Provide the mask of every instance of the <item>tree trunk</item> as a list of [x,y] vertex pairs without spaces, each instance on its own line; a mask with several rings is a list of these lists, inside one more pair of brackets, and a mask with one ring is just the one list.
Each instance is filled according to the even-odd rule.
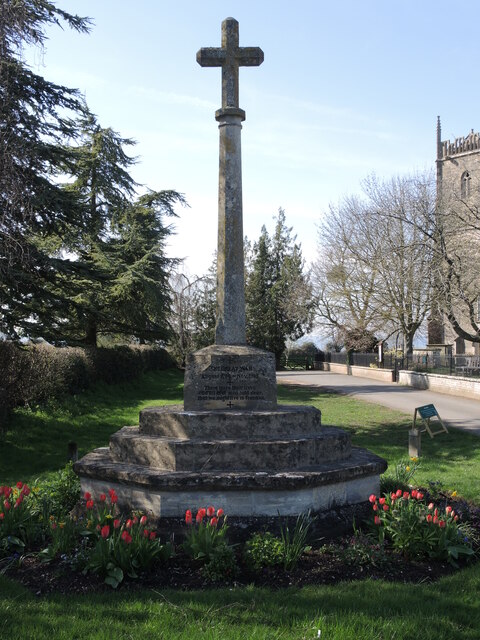
[[86,345],[96,347],[97,345],[97,324],[94,318],[90,317],[87,322],[85,337],[84,341]]

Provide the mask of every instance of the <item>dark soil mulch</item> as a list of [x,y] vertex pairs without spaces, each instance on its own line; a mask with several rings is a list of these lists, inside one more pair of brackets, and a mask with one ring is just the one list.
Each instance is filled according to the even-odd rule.
[[[387,553],[383,561],[377,564],[353,562],[344,556],[344,546],[329,547],[311,551],[303,555],[295,569],[287,572],[281,567],[268,567],[255,571],[240,563],[239,570],[234,579],[213,583],[204,577],[200,567],[192,566],[192,561],[183,555],[179,554],[154,572],[144,574],[135,580],[127,578],[118,588],[122,590],[133,590],[141,588],[154,589],[171,588],[185,590],[201,589],[229,585],[239,586],[253,584],[257,586],[277,589],[294,585],[299,586],[321,584],[334,584],[341,581],[350,581],[368,578],[406,583],[430,582],[459,570],[445,562],[431,561],[407,561],[397,554]],[[112,591],[98,576],[90,573],[86,575],[73,571],[67,562],[61,559],[57,559],[49,563],[42,563],[35,555],[24,558],[20,566],[9,568],[7,575],[25,586],[38,596],[54,593],[71,594]]]

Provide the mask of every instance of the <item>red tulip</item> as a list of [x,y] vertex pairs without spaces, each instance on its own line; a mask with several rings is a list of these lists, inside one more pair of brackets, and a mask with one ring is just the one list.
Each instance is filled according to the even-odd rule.
[[386,504],[383,505],[383,509],[386,513],[389,509],[389,506]]
[[444,528],[446,525],[445,521],[441,520],[438,523],[440,528]]
[[192,514],[191,510],[187,510],[185,514],[185,520],[186,524],[190,525],[192,522]]
[[143,526],[146,524],[147,520],[147,516],[143,515],[140,519],[140,525]]
[[94,504],[93,500],[89,499],[86,504],[86,509],[89,510],[93,509],[94,505]]
[[108,538],[108,537],[110,533],[110,527],[107,525],[106,525],[101,528],[101,537],[104,539]]
[[398,498],[402,496],[402,490],[400,489],[399,488],[396,492],[396,497]]
[[370,504],[371,503],[373,504],[375,501],[376,503],[376,496],[373,494],[372,493],[369,497]]
[[384,505],[386,500],[385,499],[384,497],[380,498],[379,499],[379,503],[380,505]]
[[84,497],[86,501],[88,501],[91,499],[91,495],[90,492],[85,492]]
[[380,517],[379,516],[375,516],[374,521],[375,525],[380,525],[381,521]]
[[426,521],[429,523],[433,522],[432,521],[432,515],[430,514],[429,513],[426,517]]
[[218,522],[217,518],[216,517],[212,517],[211,521],[210,519],[210,524],[212,527],[216,527],[216,526]]
[[103,492],[100,496],[100,501],[105,502],[106,500],[106,496]]
[[220,507],[217,511],[217,518],[219,518],[224,514],[224,510],[221,508]]
[[23,485],[24,484],[20,481],[16,483],[16,485],[18,489],[22,489]]
[[215,510],[213,506],[209,506],[206,510],[206,514],[208,517],[212,517],[215,513]]
[[132,527],[132,523],[133,524],[131,519],[128,519],[125,524],[126,529],[130,529]]
[[121,523],[122,522],[118,519],[116,519],[113,521],[113,525],[114,529],[118,529],[120,527]]
[[125,530],[124,530],[121,535],[121,539],[127,544],[129,544],[132,542],[132,538],[130,534]]
[[152,542],[156,537],[156,533],[152,531],[153,532],[151,532],[149,537]]

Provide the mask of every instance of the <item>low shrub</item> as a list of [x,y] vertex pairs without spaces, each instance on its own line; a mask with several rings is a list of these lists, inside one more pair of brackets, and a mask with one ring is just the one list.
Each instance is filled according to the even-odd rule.
[[264,567],[279,565],[283,564],[284,550],[282,540],[268,531],[254,533],[251,538],[246,542],[244,550],[244,559],[247,565],[253,569],[258,570]]
[[77,503],[80,497],[80,482],[79,477],[73,472],[73,463],[69,462],[63,469],[51,475],[48,479],[40,481],[37,480],[34,485],[34,493],[36,500],[33,509],[41,513],[42,517],[45,523],[51,515],[57,519],[61,519],[73,509]]
[[299,515],[292,531],[287,523],[282,524],[280,531],[280,537],[275,536],[269,532],[256,533],[246,542],[244,556],[245,560],[252,568],[257,569],[268,566],[281,565],[287,571],[294,569],[303,553],[310,550],[307,541],[310,528],[314,520],[309,513]]
[[3,415],[3,429],[7,413],[17,406],[31,406],[70,394],[76,394],[91,387],[97,382],[102,381],[112,384],[135,379],[145,372],[152,370],[166,369],[175,365],[171,357],[163,348],[148,346],[122,346],[111,348],[82,348],[76,347],[60,348],[47,345],[32,345],[24,346],[8,341],[0,341],[0,370],[2,374],[0,385],[0,420]]

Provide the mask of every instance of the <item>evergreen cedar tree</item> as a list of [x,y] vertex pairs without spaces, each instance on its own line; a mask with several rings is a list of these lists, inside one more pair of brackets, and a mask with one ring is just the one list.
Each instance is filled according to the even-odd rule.
[[2,0],[0,7],[0,331],[14,339],[24,335],[77,344],[95,345],[99,334],[109,332],[145,340],[166,340],[169,335],[167,317],[170,302],[167,279],[174,262],[165,257],[164,242],[172,230],[163,218],[174,216],[174,205],[185,204],[183,196],[175,191],[150,191],[139,197],[135,194],[137,185],[127,171],[135,161],[123,150],[134,142],[98,124],[77,90],[54,84],[33,72],[22,59],[22,47],[33,44],[43,46],[47,26],[62,23],[79,32],[89,32],[89,20],[67,13],[46,0],[20,0],[13,2]]

